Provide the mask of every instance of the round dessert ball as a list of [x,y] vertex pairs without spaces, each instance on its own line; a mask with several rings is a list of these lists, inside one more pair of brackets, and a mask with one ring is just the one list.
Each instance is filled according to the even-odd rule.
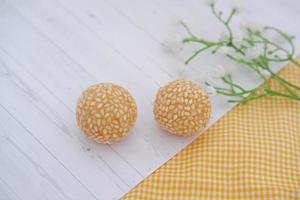
[[130,129],[134,126],[137,116],[137,107],[135,101],[128,91],[122,87],[111,83],[100,83],[89,87],[82,93],[78,100],[76,112],[76,118],[78,125],[83,132],[90,138],[100,143],[107,143],[109,144],[114,143],[122,138],[127,135]]
[[162,87],[157,94],[156,99],[154,105],[154,111],[155,120],[159,123],[160,127],[175,135],[188,136],[198,133],[205,128],[209,120],[211,112],[211,105],[210,100],[207,94],[203,91],[199,85],[191,81],[185,80],[175,80]]

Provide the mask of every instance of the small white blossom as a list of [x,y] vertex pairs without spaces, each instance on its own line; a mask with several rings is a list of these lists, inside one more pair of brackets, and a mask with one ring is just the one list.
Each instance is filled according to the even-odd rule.
[[253,30],[262,30],[264,26],[263,24],[262,26],[262,24],[258,22],[252,21],[246,18],[245,20],[245,18],[241,20],[238,25],[239,28],[245,30],[243,29],[249,28]]
[[233,44],[239,48],[241,48],[243,44],[243,40],[238,38],[237,38],[233,40]]
[[238,66],[233,64],[229,64],[231,65],[226,65],[225,68],[226,72],[229,74],[235,70],[236,70]]
[[181,79],[185,78],[185,73],[188,66],[186,65],[181,65],[177,68],[179,68],[178,74],[178,78]]
[[224,33],[221,33],[219,39],[219,41],[227,41],[229,38],[228,34]]
[[214,83],[215,85],[216,79],[213,79],[211,75],[211,69],[210,71],[208,70],[204,71],[200,71],[202,72],[196,71],[198,72],[194,73],[196,77],[196,81],[204,87],[206,84],[204,83],[208,83],[213,85]]
[[257,46],[255,46],[247,50],[246,54],[246,58],[250,60],[254,58],[257,58],[261,53],[261,49]]
[[183,42],[182,42],[184,38],[182,34],[179,32],[181,19],[180,21],[180,19],[176,17],[172,17],[170,21],[170,25],[167,36],[162,43],[162,45],[166,51],[173,52],[179,51],[183,49]]
[[269,37],[271,41],[275,42],[277,44],[281,45],[285,43],[286,41],[282,36],[274,31],[269,31],[266,33],[268,37]]
[[220,48],[219,48],[217,52],[219,55],[228,55],[226,54],[230,53],[230,49],[228,47],[224,46]]
[[263,69],[260,70],[260,71],[262,75],[266,76],[264,77],[269,77],[270,75],[270,74],[267,70]]
[[174,52],[179,51],[183,49],[183,41],[182,43],[183,37],[178,33],[173,33],[175,34],[171,34],[162,42],[162,46],[163,46],[165,50],[172,52]]
[[214,87],[209,85],[205,85],[203,88],[208,95],[211,96],[215,96],[217,93]]
[[216,2],[216,0],[206,0],[205,3],[205,5],[209,5],[210,7],[211,4],[215,4]]
[[271,37],[272,41],[273,41],[278,44],[280,44],[280,45],[285,43],[286,41],[284,38],[277,34],[278,35],[274,35],[272,39]]
[[236,10],[237,15],[238,14],[244,12],[245,12],[246,8],[243,1],[241,0],[237,0],[233,2],[233,8],[237,9]]
[[172,17],[171,15],[170,24],[170,28],[173,29],[178,29],[181,25],[182,19],[175,15],[173,15]]
[[211,114],[209,118],[209,123],[213,123],[211,122],[214,121],[215,117],[214,116],[214,112],[211,112]]
[[218,79],[226,75],[226,71],[224,67],[221,65],[219,64],[217,65],[213,68],[211,76],[213,77],[211,78]]

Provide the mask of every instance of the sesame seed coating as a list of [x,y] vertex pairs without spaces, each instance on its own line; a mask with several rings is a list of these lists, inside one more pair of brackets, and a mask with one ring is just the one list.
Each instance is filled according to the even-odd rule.
[[110,144],[116,142],[122,138],[127,135],[131,128],[133,127],[137,117],[137,107],[135,101],[128,91],[122,87],[112,83],[101,83],[99,84],[93,85],[87,88],[80,96],[77,103],[76,116],[77,123],[81,130],[90,138],[100,143],[106,143]]
[[155,120],[159,123],[160,127],[175,135],[188,136],[198,133],[205,128],[209,120],[211,112],[211,105],[210,100],[207,94],[203,91],[199,85],[191,81],[185,80],[176,80],[169,83],[160,89],[157,94],[153,109]]

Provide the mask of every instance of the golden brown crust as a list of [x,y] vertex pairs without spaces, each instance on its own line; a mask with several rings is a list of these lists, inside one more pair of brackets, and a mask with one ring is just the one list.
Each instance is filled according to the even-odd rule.
[[137,117],[137,107],[135,101],[128,91],[122,87],[111,83],[101,83],[89,87],[82,93],[78,100],[76,112],[76,118],[78,125],[83,132],[89,137],[100,143],[107,143],[111,144],[119,140],[128,134],[129,130],[133,127]]
[[205,128],[209,120],[211,112],[211,105],[210,100],[206,93],[202,91],[199,85],[191,81],[185,80],[176,80],[169,83],[165,86],[161,88],[157,94],[154,106],[154,113],[155,119],[163,129],[167,130],[167,131],[176,135],[188,136],[198,133]]

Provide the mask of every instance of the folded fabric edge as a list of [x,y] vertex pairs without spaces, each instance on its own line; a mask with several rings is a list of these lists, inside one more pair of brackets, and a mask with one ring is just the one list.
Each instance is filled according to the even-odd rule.
[[[208,128],[204,130],[205,131],[198,136],[192,141],[180,150],[173,156],[162,164],[162,165],[155,169],[155,170],[142,180],[136,185],[121,197],[120,199],[124,199],[126,196],[126,195],[130,193],[142,184],[144,181],[145,180],[152,176],[152,175],[158,171],[169,162],[173,159],[185,149],[192,145],[196,140],[202,136],[211,129],[224,118],[226,117],[232,112],[240,106],[244,106],[240,104],[235,104],[237,105],[234,105],[232,109],[231,109],[227,112],[221,117],[213,124]],[[281,73],[284,69],[290,66],[295,66],[295,64],[291,62],[286,64],[277,71],[276,74],[277,74]],[[270,77],[269,79],[262,83],[259,87],[262,88],[264,87],[265,83],[270,81]],[[300,55],[298,56],[297,56],[295,60],[299,62],[300,62]],[[275,96],[274,98],[276,98]],[[251,102],[250,103],[251,105]]]

